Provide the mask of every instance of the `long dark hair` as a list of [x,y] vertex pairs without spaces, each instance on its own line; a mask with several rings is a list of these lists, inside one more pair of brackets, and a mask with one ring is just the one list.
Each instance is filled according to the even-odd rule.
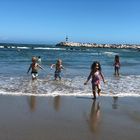
[[115,55],[115,61],[118,61],[119,63],[119,55]]
[[94,73],[96,66],[97,63],[99,68],[98,70],[101,71],[101,66],[99,62],[98,61],[94,61],[92,65],[91,66],[91,71],[93,71]]

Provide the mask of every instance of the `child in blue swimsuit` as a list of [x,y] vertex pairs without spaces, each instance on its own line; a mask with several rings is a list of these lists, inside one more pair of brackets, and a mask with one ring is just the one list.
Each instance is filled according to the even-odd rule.
[[104,77],[101,71],[101,67],[99,62],[96,61],[92,63],[94,64],[91,65],[91,71],[85,83],[84,84],[85,86],[92,77],[92,82],[91,80],[92,86],[92,90],[94,98],[92,99],[96,99],[96,89],[97,87],[98,96],[100,96],[101,89],[100,82],[101,77],[104,83],[105,83]]
[[51,68],[55,67],[55,70],[54,77],[56,81],[59,77],[59,80],[61,80],[61,73],[62,69],[64,69],[63,65],[62,64],[62,60],[60,59],[58,59],[56,63],[57,64],[53,64],[52,63]]

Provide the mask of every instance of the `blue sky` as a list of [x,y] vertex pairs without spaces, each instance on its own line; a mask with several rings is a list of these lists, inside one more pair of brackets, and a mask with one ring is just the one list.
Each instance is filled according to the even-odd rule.
[[53,43],[57,43],[61,41],[65,41],[66,34],[69,38],[69,41],[78,42],[103,43],[123,43],[140,44],[140,0],[0,0],[0,42],[26,43],[46,43],[44,44]]

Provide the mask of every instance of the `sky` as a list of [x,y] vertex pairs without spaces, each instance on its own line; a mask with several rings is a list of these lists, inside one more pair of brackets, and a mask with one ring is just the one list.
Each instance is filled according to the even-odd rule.
[[105,44],[140,44],[140,0],[0,0],[0,42],[5,43],[29,43],[50,44],[57,43],[65,40],[66,36],[68,36],[70,42],[77,42]]

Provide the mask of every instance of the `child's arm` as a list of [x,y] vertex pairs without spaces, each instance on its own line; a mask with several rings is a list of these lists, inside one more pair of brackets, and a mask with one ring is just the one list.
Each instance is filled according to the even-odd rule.
[[29,72],[31,68],[31,64],[28,69],[27,73],[29,73]]
[[119,61],[119,63],[119,68],[121,65]]
[[54,64],[52,64],[51,67],[51,69],[56,65]]
[[115,66],[116,65],[116,61],[114,61],[113,66]]
[[63,65],[61,65],[61,69],[64,69]]
[[38,67],[43,70],[45,70],[42,66],[38,64]]
[[83,84],[86,85],[90,79],[92,75],[92,73],[91,71],[85,83]]
[[101,77],[104,83],[106,83],[105,78],[104,80],[104,76],[102,72],[100,72]]

